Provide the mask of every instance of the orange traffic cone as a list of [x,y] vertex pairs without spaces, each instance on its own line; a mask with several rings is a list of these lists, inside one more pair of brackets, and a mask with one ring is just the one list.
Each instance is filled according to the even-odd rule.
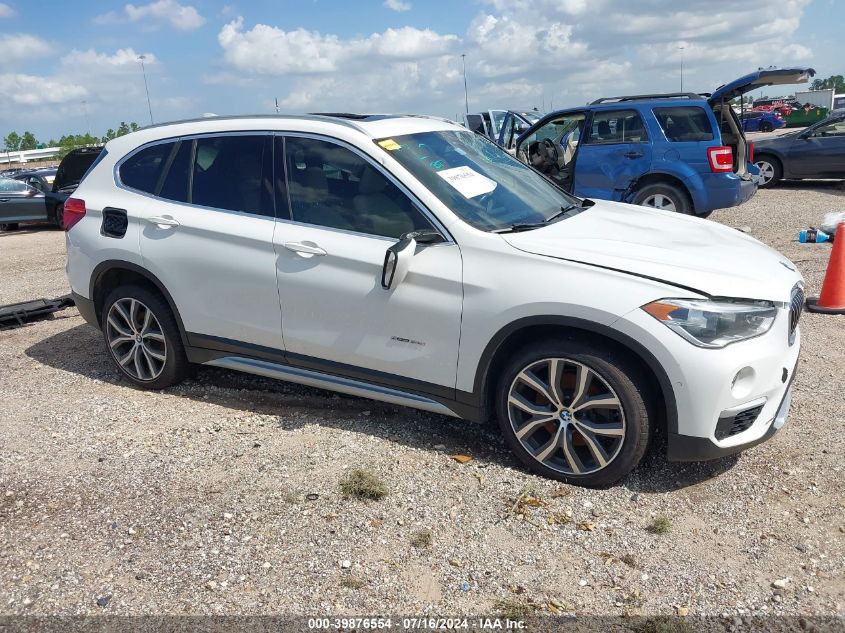
[[836,231],[832,250],[824,279],[821,293],[819,299],[807,299],[807,309],[812,312],[830,314],[845,314],[845,222],[839,224]]

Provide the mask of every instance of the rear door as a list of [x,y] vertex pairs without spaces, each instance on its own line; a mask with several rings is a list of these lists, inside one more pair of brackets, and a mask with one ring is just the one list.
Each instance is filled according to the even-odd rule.
[[0,178],[0,223],[9,223],[33,221],[47,221],[47,212],[44,194],[24,182],[8,178]]
[[121,186],[134,192],[123,199],[123,204],[130,205],[129,216],[141,218],[140,249],[145,265],[166,287],[180,312],[190,342],[193,346],[238,351],[247,343],[251,352],[282,350],[281,316],[276,283],[273,238],[275,219],[272,173],[272,135],[262,132],[236,132],[189,137],[147,146],[118,164]]
[[714,103],[721,100],[730,101],[752,90],[772,85],[790,85],[808,82],[815,74],[815,70],[807,67],[791,67],[787,68],[778,68],[760,69],[717,88],[710,96],[710,101]]
[[652,158],[652,149],[645,125],[639,112],[634,109],[593,111],[592,119],[579,151],[574,183],[574,192],[577,196],[615,200],[620,200],[632,181],[651,170]]
[[789,153],[789,169],[792,175],[799,177],[827,177],[840,178],[845,177],[845,115],[833,117],[821,124],[815,126],[793,140]]

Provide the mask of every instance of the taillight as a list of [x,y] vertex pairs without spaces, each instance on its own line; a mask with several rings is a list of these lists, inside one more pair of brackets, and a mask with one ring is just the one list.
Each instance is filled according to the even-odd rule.
[[708,148],[707,153],[711,171],[717,173],[731,172],[733,168],[733,162],[732,151],[730,147],[721,146]]
[[748,145],[748,162],[750,163],[754,163],[754,142],[750,142],[746,145]]
[[86,212],[86,208],[85,201],[81,199],[71,197],[65,200],[63,210],[64,214],[63,216],[65,231],[69,230],[85,216]]

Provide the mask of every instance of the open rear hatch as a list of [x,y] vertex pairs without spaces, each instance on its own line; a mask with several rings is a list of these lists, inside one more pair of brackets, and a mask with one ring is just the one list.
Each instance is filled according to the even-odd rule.
[[790,85],[808,82],[816,73],[814,69],[806,67],[774,68],[772,67],[755,71],[717,88],[708,98],[710,103],[719,122],[723,144],[731,148],[733,156],[733,171],[742,177],[748,177],[747,164],[753,160],[740,121],[730,105],[731,101],[755,89],[772,85]]

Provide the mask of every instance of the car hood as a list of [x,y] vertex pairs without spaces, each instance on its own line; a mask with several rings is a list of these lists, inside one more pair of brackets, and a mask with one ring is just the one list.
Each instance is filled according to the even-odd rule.
[[717,88],[710,96],[710,101],[716,101],[722,99],[731,100],[760,87],[781,84],[792,84],[805,83],[817,73],[814,69],[806,67],[792,67],[788,68],[776,68],[760,69]]
[[788,301],[792,287],[802,278],[796,267],[781,254],[742,232],[711,221],[650,208],[606,201],[597,201],[594,205],[578,215],[535,230],[501,234],[507,243],[517,249],[534,254],[606,268],[657,280],[708,295],[777,301]]

